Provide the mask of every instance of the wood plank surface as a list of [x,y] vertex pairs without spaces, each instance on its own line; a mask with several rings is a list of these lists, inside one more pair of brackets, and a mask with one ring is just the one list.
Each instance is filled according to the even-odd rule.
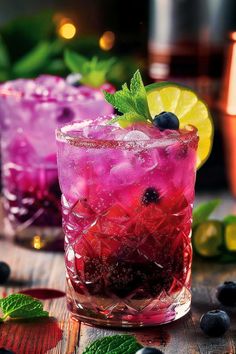
[[[193,354],[197,353],[206,354],[231,354],[236,353],[236,309],[226,308],[231,318],[231,328],[226,335],[221,338],[208,338],[201,331],[199,327],[199,318],[205,312],[214,308],[223,308],[217,302],[215,295],[215,289],[218,284],[226,280],[236,280],[236,264],[219,264],[207,261],[195,260],[193,266],[193,284],[192,289],[193,299],[191,313],[179,320],[173,323],[153,328],[123,331],[118,331],[87,326],[70,319],[69,314],[66,308],[65,297],[44,301],[45,309],[50,312],[50,318],[39,321],[10,321],[0,325],[0,346],[13,350],[17,354],[42,354],[46,353],[55,354],[81,354],[88,343],[102,336],[120,332],[134,334],[141,343],[158,347],[166,354],[185,353]],[[11,267],[12,272],[10,280],[6,287],[0,286],[0,296],[5,296],[13,292],[28,288],[50,288],[64,291],[65,278],[64,259],[63,254],[57,253],[31,251],[15,245],[3,239],[0,242],[0,260],[6,261]],[[218,194],[224,201],[215,216],[219,217],[229,213],[236,212],[234,201],[226,194]],[[198,202],[210,198],[206,194],[197,198]]]

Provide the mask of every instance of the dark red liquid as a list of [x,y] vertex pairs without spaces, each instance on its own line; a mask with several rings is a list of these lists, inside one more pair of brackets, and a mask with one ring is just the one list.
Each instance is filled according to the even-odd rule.
[[[61,215],[60,196],[61,194],[58,181],[57,179],[49,185],[43,189],[38,186],[31,188],[27,191],[17,188],[17,179],[15,182],[15,189],[9,192],[16,197],[12,201],[11,198],[7,198],[9,193],[4,193],[5,197],[4,206],[6,211],[10,216],[11,220],[13,220],[18,223],[23,223],[31,220],[30,225],[33,226],[51,227],[56,226],[61,226]],[[7,189],[8,185],[4,187]]]

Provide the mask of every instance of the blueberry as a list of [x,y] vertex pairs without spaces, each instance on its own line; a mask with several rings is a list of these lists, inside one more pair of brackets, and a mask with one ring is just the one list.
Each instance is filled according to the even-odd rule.
[[10,268],[8,264],[4,262],[0,262],[0,284],[4,284],[8,279],[10,275]]
[[179,120],[176,115],[170,112],[166,112],[164,111],[154,117],[153,123],[155,127],[159,128],[161,131],[167,129],[174,130],[178,130],[179,128]]
[[16,353],[12,351],[4,348],[2,346],[0,349],[0,354],[14,354]]
[[57,117],[57,122],[60,123],[67,123],[71,122],[74,118],[74,113],[72,109],[68,107],[63,107],[60,113]]
[[152,347],[145,347],[141,349],[136,352],[136,354],[162,354],[164,353],[160,350]]
[[226,281],[217,288],[217,291],[216,296],[219,302],[224,305],[227,306],[235,306],[236,304],[236,282],[232,281]]
[[71,84],[71,85],[75,87],[80,87],[81,85],[82,84],[78,81],[76,81]]
[[213,310],[206,313],[201,317],[200,322],[200,327],[205,334],[211,337],[217,337],[221,336],[229,329],[230,325],[230,319],[226,312],[221,310]]
[[157,201],[158,201],[160,197],[159,194],[155,188],[151,187],[150,187],[146,189],[142,197],[142,202],[144,205],[148,205],[152,203],[157,203]]

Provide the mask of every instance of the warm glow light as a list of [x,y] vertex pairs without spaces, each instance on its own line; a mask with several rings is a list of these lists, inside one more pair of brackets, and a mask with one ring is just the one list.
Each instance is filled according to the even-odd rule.
[[34,248],[38,250],[39,250],[44,246],[45,242],[43,240],[42,242],[41,236],[37,235],[36,234],[33,238],[33,239],[32,243]]
[[236,32],[231,32],[230,35],[230,39],[234,41],[236,41]]
[[63,38],[66,39],[71,39],[75,36],[76,32],[76,28],[74,24],[70,22],[66,22],[61,24],[58,30],[59,35]]
[[113,32],[109,31],[105,31],[101,37],[100,37],[99,41],[99,45],[101,49],[107,51],[111,49],[114,45],[115,39],[115,34]]

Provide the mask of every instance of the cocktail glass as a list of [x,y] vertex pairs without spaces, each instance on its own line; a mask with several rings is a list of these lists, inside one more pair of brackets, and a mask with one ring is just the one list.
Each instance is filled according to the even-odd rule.
[[194,194],[196,155],[198,140],[196,129],[191,127],[186,130],[174,131],[166,130],[162,132],[154,127],[146,124],[134,125],[130,128],[124,129],[101,123],[96,125],[92,123],[75,123],[67,125],[57,130],[59,181],[62,192],[63,224],[65,236],[65,254],[67,285],[67,303],[73,317],[91,324],[128,327],[149,326],[173,321],[185,315],[190,310],[191,296],[190,289],[192,250],[190,237]]
[[82,120],[89,116],[93,118],[97,117],[98,112],[105,114],[111,113],[114,109],[104,101],[103,94],[97,90],[81,87],[72,87],[62,78],[50,76],[42,76],[34,80],[30,79],[21,79],[4,83],[0,87],[0,113],[1,121],[2,171],[4,207],[6,213],[5,224],[5,232],[10,236],[14,236],[17,241],[24,245],[38,249],[44,248],[57,249],[63,249],[63,237],[61,229],[61,222],[60,191],[58,183],[56,156],[55,127],[73,121],[77,116]]

